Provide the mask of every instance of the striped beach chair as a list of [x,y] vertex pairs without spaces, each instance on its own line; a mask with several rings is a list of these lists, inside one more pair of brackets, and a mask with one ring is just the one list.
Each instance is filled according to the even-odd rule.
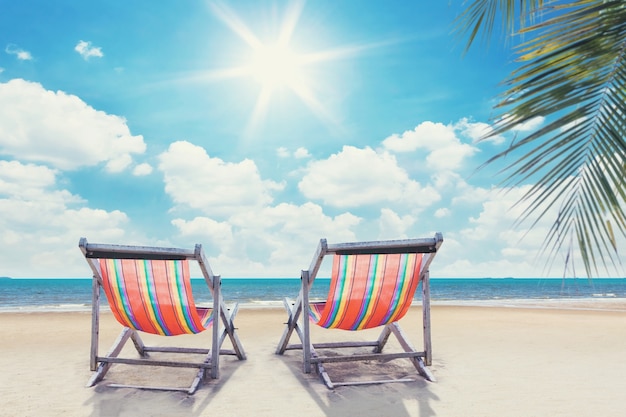
[[[120,384],[108,384],[112,387],[123,387],[181,391],[193,394],[209,371],[211,378],[219,378],[219,357],[224,354],[237,356],[241,360],[245,359],[245,353],[236,333],[233,321],[237,311],[237,304],[230,311],[226,308],[220,289],[220,277],[212,273],[200,244],[193,250],[88,243],[85,238],[80,238],[79,246],[93,273],[92,298],[92,324],[90,366],[94,372],[87,385],[93,386],[103,379],[111,366],[116,363],[136,365],[197,368],[198,372],[189,387],[152,386]],[[212,338],[210,348],[200,348],[145,345],[139,332],[163,336],[172,336],[200,333],[212,328]],[[98,354],[101,291],[106,297],[111,311],[116,320],[123,326],[123,330],[109,351],[103,357]],[[213,299],[211,307],[199,307],[195,304],[191,288],[189,260],[197,261]],[[128,358],[119,356],[124,346],[130,338],[141,358]],[[155,355],[185,354],[186,361],[150,358],[152,352],[160,352]],[[232,350],[220,349],[227,336],[233,346]]]
[[[324,367],[324,363],[378,360],[409,359],[420,374],[429,381],[435,381],[434,377],[428,368],[432,361],[430,318],[429,266],[444,240],[440,232],[432,238],[333,244],[328,244],[325,239],[321,240],[309,269],[301,273],[302,286],[296,301],[284,300],[289,316],[286,327],[277,349],[276,354],[284,354],[286,350],[303,349],[303,371],[309,374],[314,367],[328,388],[344,385],[356,385],[410,381],[411,379],[385,379],[377,380],[333,382]],[[397,323],[410,309],[417,287],[422,283],[423,350],[418,351],[412,346]],[[315,343],[311,341],[310,322],[323,328],[356,331],[384,326],[376,341],[344,341],[325,343]],[[333,260],[329,293],[325,301],[315,302],[309,300],[309,293],[326,255],[333,255]],[[397,338],[404,352],[382,352],[391,334]],[[371,353],[338,354],[338,349],[349,348],[360,348],[364,346],[374,348]],[[288,344],[294,330],[300,339],[301,344]],[[333,354],[324,356],[320,351],[333,348]]]

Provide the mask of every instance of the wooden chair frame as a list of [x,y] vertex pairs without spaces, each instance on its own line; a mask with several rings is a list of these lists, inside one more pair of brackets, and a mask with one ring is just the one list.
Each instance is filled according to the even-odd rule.
[[[80,238],[79,246],[93,272],[92,287],[92,314],[90,360],[90,369],[94,372],[87,385],[89,388],[102,380],[112,365],[116,363],[138,365],[192,368],[197,368],[198,372],[191,385],[183,388],[171,387],[109,384],[110,387],[136,388],[171,391],[183,391],[193,395],[209,370],[211,378],[215,379],[219,377],[219,355],[235,355],[241,360],[247,359],[244,350],[235,330],[233,322],[238,310],[237,303],[229,310],[225,305],[221,292],[221,279],[219,275],[214,275],[200,245],[196,245],[194,250],[140,246],[132,246],[88,243],[86,238]],[[138,331],[125,326],[105,356],[99,356],[99,330],[101,290],[103,283],[99,262],[100,258],[163,260],[193,260],[197,261],[213,298],[212,307],[213,315],[211,348],[197,348],[150,346],[144,344]],[[150,352],[158,352],[205,355],[201,361],[166,361],[149,359]],[[123,358],[119,356],[128,339],[132,341],[141,358]],[[233,349],[229,350],[221,348],[226,336],[230,339]],[[223,328],[220,332],[220,320]]]
[[[371,359],[388,360],[407,358],[412,362],[419,374],[429,381],[435,382],[435,378],[427,367],[432,364],[432,345],[431,338],[429,266],[443,242],[443,235],[437,232],[433,238],[411,239],[401,240],[328,244],[326,239],[321,239],[310,266],[309,270],[303,270],[301,274],[301,289],[295,301],[284,298],[284,306],[288,313],[288,320],[283,334],[277,347],[276,354],[284,354],[285,350],[302,349],[303,355],[303,371],[309,374],[314,366],[322,380],[329,389],[346,385],[359,385],[411,381],[411,379],[395,379],[364,381],[333,382],[324,368],[323,363],[373,360]],[[408,340],[397,322],[393,322],[384,326],[377,340],[371,341],[312,343],[310,332],[310,321],[308,316],[309,294],[325,256],[331,254],[384,254],[387,253],[423,253],[420,275],[422,290],[423,336],[423,351],[417,351]],[[338,348],[352,348],[366,346],[374,348],[371,354],[351,354],[340,356],[320,356],[315,349]],[[394,353],[381,353],[392,333],[397,338],[404,352]],[[288,344],[294,330],[300,340],[301,344]]]

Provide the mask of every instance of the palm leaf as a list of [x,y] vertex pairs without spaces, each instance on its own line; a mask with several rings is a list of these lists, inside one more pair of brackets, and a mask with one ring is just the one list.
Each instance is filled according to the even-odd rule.
[[495,27],[499,27],[507,34],[512,34],[518,28],[523,28],[527,23],[532,22],[534,17],[543,5],[544,1],[542,0],[517,1],[513,0],[476,0],[467,6],[456,20],[455,32],[465,35],[469,33],[466,50],[470,47],[480,32],[482,32],[483,41],[489,39]]
[[[479,28],[487,22],[486,32],[490,34],[496,11],[521,23],[518,31],[526,40],[515,48],[520,66],[505,81],[506,88],[497,106],[498,114],[490,136],[500,135],[513,130],[521,123],[542,115],[551,122],[511,144],[509,148],[489,159],[486,164],[501,160],[506,156],[516,155],[516,159],[504,168],[507,173],[503,186],[518,186],[531,180],[534,184],[520,202],[526,207],[518,221],[531,221],[531,227],[558,206],[558,212],[543,244],[543,251],[554,257],[574,235],[588,276],[598,275],[600,265],[606,270],[620,266],[616,233],[626,237],[626,139],[626,3],[622,1],[598,0],[524,2],[475,0],[461,17],[461,28],[469,34],[470,43],[474,40]],[[526,25],[529,16],[521,16],[519,11],[529,11],[542,21]]]

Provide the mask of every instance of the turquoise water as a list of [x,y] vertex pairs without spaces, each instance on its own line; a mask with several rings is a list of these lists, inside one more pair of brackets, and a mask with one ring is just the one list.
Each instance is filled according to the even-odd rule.
[[[508,300],[560,300],[583,299],[626,299],[626,279],[522,279],[502,278],[504,279],[459,279],[431,279],[431,296],[434,301],[454,302],[475,301],[504,302]],[[91,302],[91,279],[0,279],[0,311],[64,311],[89,310]],[[234,279],[222,279],[223,294],[227,303],[238,302],[244,305],[266,306],[281,305],[282,298],[287,297],[295,298],[299,290],[300,279]],[[210,298],[206,285],[202,279],[193,279],[192,283],[195,299],[200,304],[208,302]],[[311,298],[325,298],[329,284],[329,279],[317,279],[312,289]],[[421,297],[418,290],[416,298]]]

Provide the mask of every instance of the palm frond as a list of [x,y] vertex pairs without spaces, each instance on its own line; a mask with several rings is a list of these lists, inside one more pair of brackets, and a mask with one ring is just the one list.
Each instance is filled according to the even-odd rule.
[[478,35],[482,32],[482,39],[487,40],[492,37],[494,29],[498,28],[507,35],[512,34],[526,25],[532,22],[537,13],[543,6],[544,0],[531,0],[527,1],[519,0],[476,0],[466,7],[455,21],[455,32],[463,36],[467,35],[468,39],[466,49],[467,51]]
[[[507,7],[502,13],[509,15],[523,9],[543,14],[541,21],[518,29],[527,39],[515,49],[520,65],[505,82],[506,89],[497,106],[499,113],[490,137],[514,130],[519,124],[539,116],[552,120],[547,125],[511,144],[508,149],[490,158],[487,163],[501,160],[506,156],[522,154],[504,169],[508,174],[504,181],[505,186],[517,186],[532,179],[535,184],[520,202],[527,205],[519,221],[533,220],[531,227],[558,205],[559,210],[553,226],[545,238],[543,250],[554,256],[574,233],[588,276],[596,275],[600,264],[606,269],[620,265],[616,233],[626,236],[626,119],[626,3],[622,0],[582,0],[566,2],[521,2],[516,7],[513,2],[476,0],[464,15],[466,20],[479,17],[481,11],[490,17],[496,7]],[[473,40],[482,21],[475,20],[469,39]]]

